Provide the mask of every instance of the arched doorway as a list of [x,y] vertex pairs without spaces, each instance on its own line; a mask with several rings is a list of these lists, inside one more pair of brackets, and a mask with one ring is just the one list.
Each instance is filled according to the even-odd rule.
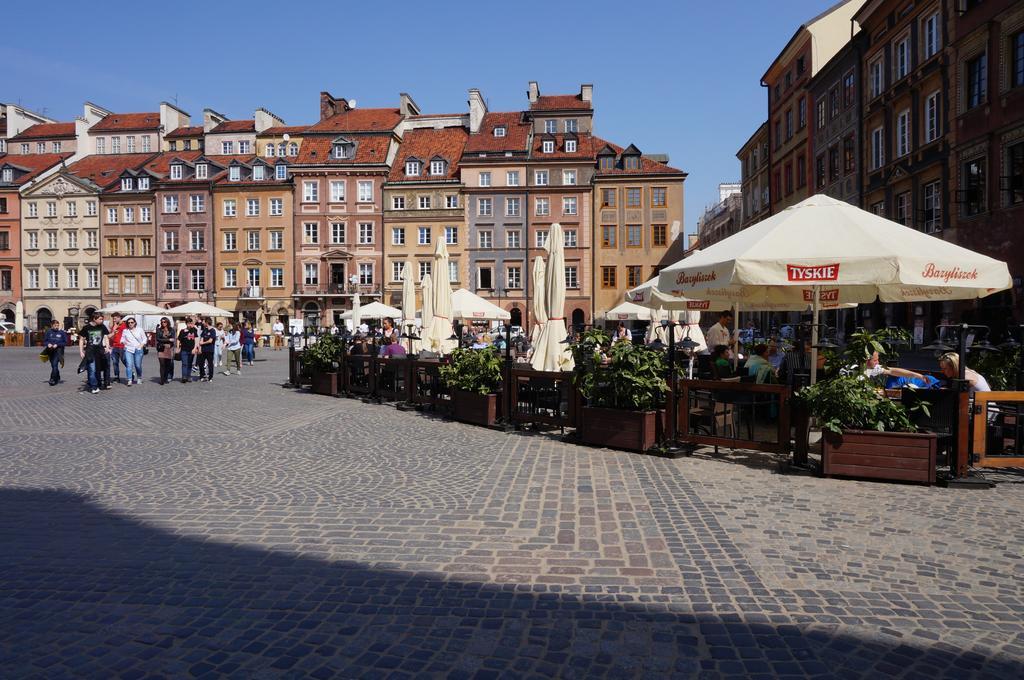
[[313,328],[318,328],[320,325],[320,309],[317,303],[313,302],[307,302],[303,307],[303,323],[304,327]]
[[585,315],[582,309],[576,308],[572,311],[571,318],[571,322],[574,327],[580,329],[584,326],[585,322]]
[[50,327],[53,318],[52,313],[47,307],[41,307],[36,311],[37,325],[37,330],[44,331]]
[[518,326],[522,328],[522,311],[517,307],[513,307],[510,311],[511,318],[510,321],[510,325],[514,327]]
[[14,323],[15,319],[15,310],[8,308],[4,308],[6,309],[0,310],[0,316],[2,316],[2,320],[10,323]]

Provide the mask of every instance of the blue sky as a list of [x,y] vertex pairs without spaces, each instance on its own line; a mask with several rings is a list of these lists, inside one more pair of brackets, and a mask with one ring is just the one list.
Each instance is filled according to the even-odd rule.
[[262,2],[184,2],[175,7],[166,3],[57,3],[48,9],[33,3],[16,3],[5,9],[5,25],[32,30],[9,30],[4,40],[9,63],[0,87],[0,101],[18,102],[66,121],[79,114],[86,99],[119,112],[155,110],[160,100],[175,101],[198,121],[208,106],[234,118],[248,118],[260,105],[282,116],[289,125],[315,122],[320,90],[358,100],[359,106],[397,106],[398,92],[409,92],[425,112],[465,111],[467,87],[480,87],[492,111],[525,108],[527,81],[538,80],[542,93],[575,93],[583,81],[595,84],[596,133],[621,144],[635,143],[642,151],[669,153],[673,165],[687,171],[685,224],[691,232],[704,205],[717,200],[717,183],[740,179],[736,151],[766,116],[766,98],[758,79],[800,24],[832,4],[824,0],[707,2],[692,0],[669,2],[473,2]]

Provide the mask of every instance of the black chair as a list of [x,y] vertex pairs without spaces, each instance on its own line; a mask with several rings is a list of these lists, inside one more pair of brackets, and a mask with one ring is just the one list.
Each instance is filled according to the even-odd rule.
[[959,395],[956,391],[946,389],[932,390],[903,388],[900,402],[907,408],[912,423],[920,430],[935,433],[937,437],[937,451],[948,453],[954,444],[954,438],[959,406]]

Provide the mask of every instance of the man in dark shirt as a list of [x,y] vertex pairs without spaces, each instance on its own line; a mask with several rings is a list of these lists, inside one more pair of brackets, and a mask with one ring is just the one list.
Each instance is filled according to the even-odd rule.
[[214,356],[215,344],[217,340],[217,334],[216,329],[211,320],[207,319],[201,322],[199,364],[200,382],[208,381],[212,382],[214,375]]
[[61,329],[61,322],[55,318],[51,323],[51,327],[46,333],[44,337],[45,352],[47,353],[51,367],[51,372],[49,381],[49,385],[53,386],[60,382],[60,375],[59,368],[64,364],[64,354],[65,348],[69,341],[68,333]]
[[87,361],[88,388],[94,394],[99,392],[98,372],[105,364],[110,349],[109,338],[109,331],[103,322],[104,318],[102,313],[96,311],[93,315],[91,323],[82,329],[79,339],[80,356]]
[[191,382],[191,374],[193,359],[196,348],[196,341],[198,336],[198,332],[192,319],[188,318],[186,321],[186,327],[179,332],[177,337],[178,343],[178,348],[181,364],[181,383]]

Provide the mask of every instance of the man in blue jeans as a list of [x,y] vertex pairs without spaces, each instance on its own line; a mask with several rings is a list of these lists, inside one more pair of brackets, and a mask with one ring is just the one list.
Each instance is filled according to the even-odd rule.
[[99,390],[98,371],[103,365],[110,350],[109,337],[109,332],[103,321],[103,313],[97,312],[93,314],[91,323],[83,328],[80,334],[79,341],[80,356],[87,360],[88,387],[92,394],[97,394]]
[[193,359],[195,355],[196,343],[198,332],[192,318],[188,317],[186,320],[186,327],[179,332],[177,337],[178,343],[178,347],[181,363],[181,382],[186,383],[191,382],[191,375]]
[[46,333],[44,337],[45,352],[48,354],[51,370],[49,385],[54,386],[60,382],[60,375],[59,368],[64,364],[64,355],[65,347],[69,341],[69,337],[67,333],[61,329],[61,322],[55,318],[51,323],[51,327]]

